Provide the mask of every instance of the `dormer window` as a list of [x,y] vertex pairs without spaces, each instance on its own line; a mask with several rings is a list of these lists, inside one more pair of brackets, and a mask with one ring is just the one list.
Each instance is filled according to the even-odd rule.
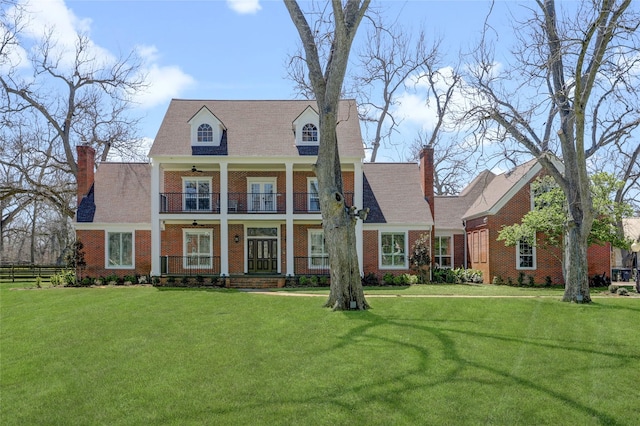
[[318,131],[317,126],[311,123],[308,123],[303,126],[302,133],[302,141],[305,143],[317,143],[318,141]]
[[213,129],[209,124],[205,123],[199,126],[197,130],[197,141],[200,142],[213,142]]
[[301,155],[312,155],[312,152],[306,153],[310,149],[313,151],[313,155],[317,155],[317,148],[319,144],[319,117],[317,112],[309,105],[292,123],[292,128],[295,139],[295,143],[298,147],[299,151],[304,148],[305,154],[301,153]]
[[[222,140],[225,134],[226,128],[222,122],[204,105],[188,122],[190,129],[190,137],[193,155],[221,155],[220,152],[211,151],[211,148],[216,148],[221,146]],[[224,150],[226,156],[226,146]]]

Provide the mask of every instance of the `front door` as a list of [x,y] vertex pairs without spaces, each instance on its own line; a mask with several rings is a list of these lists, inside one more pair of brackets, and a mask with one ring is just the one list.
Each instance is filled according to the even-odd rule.
[[266,274],[277,273],[277,239],[248,239],[248,273],[262,273]]

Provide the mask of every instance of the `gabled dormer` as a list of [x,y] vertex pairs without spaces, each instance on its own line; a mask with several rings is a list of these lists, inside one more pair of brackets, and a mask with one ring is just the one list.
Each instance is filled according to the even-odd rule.
[[319,143],[319,114],[309,105],[293,122],[293,129],[295,136],[295,142],[297,146],[317,146]]
[[204,105],[188,122],[190,126],[190,141],[193,155],[210,155],[221,154],[220,150],[224,145],[226,155],[226,128],[222,122]]

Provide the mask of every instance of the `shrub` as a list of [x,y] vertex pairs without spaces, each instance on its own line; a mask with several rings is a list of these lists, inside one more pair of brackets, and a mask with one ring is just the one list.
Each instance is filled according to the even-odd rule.
[[80,284],[83,286],[90,286],[93,282],[93,280],[92,279],[88,277],[85,277],[81,280]]
[[108,276],[104,279],[106,280],[107,284],[111,285],[115,285],[119,284],[119,278],[117,275],[113,274]]
[[403,274],[403,279],[405,283],[405,284],[412,285],[418,284],[420,277],[417,275],[407,274]]
[[617,289],[616,294],[623,296],[628,296],[629,294],[627,289],[623,287],[621,287]]
[[152,276],[151,279],[151,281],[153,285],[157,285],[160,284],[160,277],[156,276]]
[[311,275],[310,280],[311,286],[316,287],[318,286],[318,282],[319,282],[318,276],[314,276],[316,275],[312,276]]
[[299,281],[299,285],[302,286],[308,286],[310,281],[309,282],[309,278],[305,276],[300,276]]
[[389,273],[385,273],[383,276],[383,281],[384,285],[393,285],[394,278],[393,274]]
[[319,277],[319,285],[323,287],[325,287],[329,286],[329,277],[324,275]]
[[458,268],[453,271],[457,277],[456,281],[462,283],[483,283],[483,276],[482,271],[475,269],[468,269]]
[[200,275],[196,275],[195,279],[198,284],[201,285],[204,283],[204,276]]
[[534,287],[535,285],[535,280],[534,276],[530,275],[528,275],[528,286],[530,287]]
[[131,275],[126,275],[123,279],[124,282],[127,283],[132,284],[137,282],[137,280],[135,276]]
[[176,282],[176,278],[173,276],[169,276],[167,279],[167,283],[172,284],[174,284]]
[[519,272],[517,280],[518,286],[519,287],[524,287],[524,281],[525,275],[523,272]]
[[612,284],[608,286],[608,291],[615,294],[620,287],[618,285]]
[[182,278],[181,276],[180,283],[183,285],[187,285],[189,282],[189,277],[187,276],[183,276]]
[[550,276],[546,276],[545,279],[545,284],[544,282],[545,287],[551,287],[553,285],[552,278]]
[[138,276],[137,280],[138,284],[146,284],[148,283],[148,279],[146,275],[140,275],[142,276]]
[[505,283],[501,276],[499,274],[498,276],[494,276],[493,281],[492,279],[492,284],[495,285],[504,285]]
[[41,277],[38,275],[36,278],[35,282],[36,288],[42,288],[42,284],[41,286],[42,281]]
[[419,236],[414,243],[411,249],[409,260],[411,270],[420,277],[420,281],[424,283],[427,282],[428,276],[428,268],[431,263],[430,249],[431,239],[430,234],[424,233]]
[[52,276],[50,280],[53,286],[76,286],[76,276],[74,271],[70,270],[64,270],[59,273]]
[[514,286],[514,283],[512,278],[510,277],[508,277],[507,280],[507,285],[510,286]]
[[362,279],[362,285],[365,286],[379,286],[380,284],[379,280],[377,275],[371,272],[368,272]]

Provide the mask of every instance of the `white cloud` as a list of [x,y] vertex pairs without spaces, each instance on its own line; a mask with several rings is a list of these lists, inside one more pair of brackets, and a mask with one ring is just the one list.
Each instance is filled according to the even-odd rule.
[[428,105],[423,95],[404,92],[394,100],[398,103],[395,109],[394,115],[398,117],[403,121],[407,121],[418,124],[425,130],[432,129],[435,125],[437,121],[437,115],[432,103]]
[[193,77],[183,72],[181,68],[177,66],[163,66],[158,63],[160,54],[155,46],[137,46],[136,50],[143,62],[141,72],[146,76],[145,80],[148,86],[144,89],[136,94],[133,101],[143,108],[151,108],[164,103],[172,98],[179,97],[181,92],[196,83]]
[[261,6],[259,0],[227,0],[227,4],[229,8],[236,12],[240,14],[254,14],[261,10]]
[[134,100],[137,103],[143,108],[151,108],[163,103],[172,98],[178,97],[182,91],[195,83],[195,80],[189,75],[185,73],[177,66],[160,66],[157,64],[151,64],[145,71],[147,76],[146,81],[149,86],[144,90],[138,93]]

